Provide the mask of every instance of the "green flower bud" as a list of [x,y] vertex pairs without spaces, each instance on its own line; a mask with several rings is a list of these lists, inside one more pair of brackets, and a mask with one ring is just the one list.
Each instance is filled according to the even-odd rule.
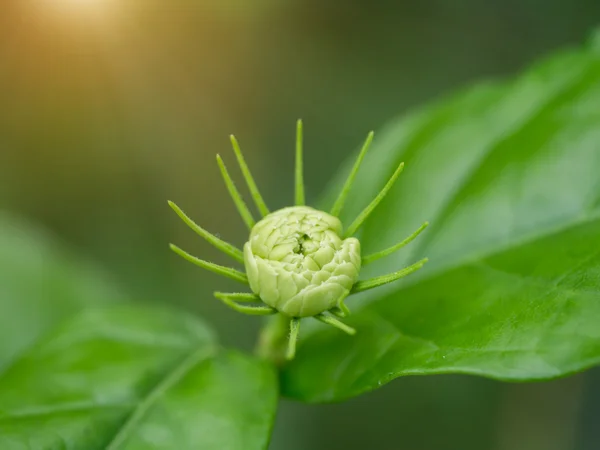
[[221,157],[217,154],[217,162],[227,188],[241,217],[250,230],[250,237],[242,250],[216,236],[195,223],[173,202],[168,203],[187,225],[199,235],[231,258],[245,266],[245,272],[198,258],[171,244],[172,250],[185,259],[200,267],[249,285],[252,292],[215,293],[215,297],[234,310],[249,315],[276,315],[273,321],[262,331],[257,353],[276,362],[280,361],[282,345],[287,341],[286,359],[292,359],[295,354],[300,322],[303,318],[311,317],[351,335],[357,331],[340,320],[351,312],[343,301],[349,294],[358,293],[395,281],[420,269],[427,262],[426,258],[392,273],[358,281],[361,267],[394,253],[413,241],[427,226],[427,221],[408,237],[392,246],[363,257],[359,241],[351,236],[355,234],[394,185],[404,166],[401,162],[383,188],[344,231],[339,218],[358,170],[373,139],[373,131],[369,134],[350,173],[329,213],[305,206],[305,197],[303,177],[303,154],[302,121],[297,121],[295,188],[295,205],[271,213],[260,193],[234,136],[230,137],[234,152],[254,203],[262,218],[256,223],[252,213],[241,196]]
[[256,224],[252,229],[249,240],[244,247],[244,262],[251,290],[266,304],[291,317],[303,317],[314,316],[339,306],[348,295],[357,279],[361,268],[360,242],[354,238],[341,239],[342,225],[339,219],[324,212],[305,206],[297,206],[282,209],[268,215]]

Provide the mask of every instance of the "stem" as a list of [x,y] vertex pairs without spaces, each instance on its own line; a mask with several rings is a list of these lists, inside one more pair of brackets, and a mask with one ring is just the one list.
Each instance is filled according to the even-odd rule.
[[295,172],[295,202],[296,206],[305,206],[304,176],[303,178],[303,131],[302,122],[299,118],[297,122],[296,141],[296,149]]
[[375,288],[392,282],[404,277],[420,269],[428,262],[428,258],[425,258],[415,263],[396,272],[386,275],[376,277],[366,280],[356,282],[351,291],[352,294]]
[[287,360],[292,360],[295,356],[296,351],[296,347],[300,326],[300,318],[293,318],[290,323],[290,331],[289,335],[287,351],[285,356]]
[[260,193],[252,175],[246,163],[238,142],[234,135],[231,135],[230,138],[234,152],[238,161],[239,165],[251,194],[258,209],[263,217],[269,214],[269,210],[265,202]]
[[399,243],[389,248],[379,252],[367,256],[362,259],[362,265],[364,266],[381,258],[389,255],[393,253],[402,248],[414,240],[429,224],[429,222],[424,222],[418,229],[409,236]]
[[273,362],[276,366],[280,366],[284,364],[286,360],[286,353],[287,349],[291,318],[280,313],[268,319],[266,323],[260,331],[258,341],[254,352],[261,358]]
[[384,198],[393,186],[398,177],[402,171],[404,167],[404,163],[401,163],[396,170],[390,179],[384,187],[376,197],[359,215],[349,227],[345,234],[346,238],[352,236],[361,227],[364,222]]
[[234,246],[224,241],[201,227],[190,218],[173,202],[169,200],[168,204],[185,223],[195,232],[206,240],[212,245],[226,254],[230,256],[239,262],[243,263],[244,259],[243,252]]
[[365,142],[345,183],[335,203],[330,212],[331,215],[338,217],[341,212],[359,169],[364,158],[374,137],[374,133],[372,130],[368,135]]
[[200,267],[217,274],[225,276],[234,280],[249,285],[247,276],[244,272],[231,268],[212,263],[193,256],[183,250],[174,244],[170,244],[170,249],[186,260]]
[[242,218],[250,230],[254,227],[255,223],[251,213],[246,205],[227,170],[227,169],[221,157],[217,153],[217,162],[223,178],[227,188],[234,202],[236,207]]
[[350,335],[356,334],[356,330],[353,328],[345,324],[339,320],[331,316],[323,314],[319,314],[313,317],[325,324],[333,326]]

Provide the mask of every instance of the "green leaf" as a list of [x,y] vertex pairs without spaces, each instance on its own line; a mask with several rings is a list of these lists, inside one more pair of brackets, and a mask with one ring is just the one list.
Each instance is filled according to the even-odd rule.
[[53,238],[43,231],[19,219],[0,211],[0,369],[11,359],[22,350],[35,342],[40,335],[48,331],[60,321],[88,306],[123,301],[123,296],[104,273],[87,261],[74,257],[59,247]]
[[264,363],[238,353],[220,350],[206,326],[191,316],[164,309],[128,306],[86,312],[72,319],[21,357],[0,376],[0,448],[7,450],[27,449],[114,450],[258,449],[267,449],[277,401],[277,383],[273,369]]
[[[539,380],[567,375],[600,363],[600,107],[600,48],[590,46],[582,50],[566,52],[539,64],[514,81],[479,86],[390,125],[374,142],[373,149],[357,179],[343,217],[345,225],[370,201],[401,160],[406,162],[405,174],[361,230],[364,255],[391,246],[429,219],[430,229],[400,252],[371,265],[361,274],[364,278],[394,270],[428,255],[430,263],[419,273],[381,289],[356,297],[349,305],[354,311],[363,308],[347,322],[358,330],[354,338],[320,328],[300,339],[297,357],[283,372],[283,393],[304,401],[335,401],[369,391],[399,376],[445,373],[465,373],[512,381]],[[333,199],[348,171],[343,171],[327,199]]]

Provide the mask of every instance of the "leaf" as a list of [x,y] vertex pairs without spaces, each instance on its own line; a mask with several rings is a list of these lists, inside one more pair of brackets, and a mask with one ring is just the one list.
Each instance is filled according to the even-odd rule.
[[208,449],[267,449],[277,398],[277,385],[273,369],[264,363],[238,353],[220,350],[206,326],[193,317],[164,309],[128,306],[86,312],[74,318],[19,359],[0,376],[0,447],[4,450],[23,449],[118,450],[158,449],[165,450]]
[[53,238],[46,233],[21,220],[0,212],[0,369],[15,355],[34,342],[40,336],[65,318],[88,306],[123,301],[123,296],[113,284],[108,280],[107,276],[87,261],[72,256],[59,247]]
[[[350,301],[351,310],[363,309],[347,322],[359,330],[355,338],[320,328],[301,339],[297,358],[283,371],[283,394],[310,402],[334,401],[358,395],[400,376],[445,373],[465,373],[512,381],[539,380],[567,375],[600,363],[600,112],[600,46],[561,54],[537,65],[512,82],[479,86],[390,125],[375,141],[373,151],[359,175],[342,221],[347,225],[380,188],[400,161],[406,161],[406,172],[362,230],[361,239],[364,255],[390,246],[429,219],[431,227],[405,250],[365,269],[362,277],[390,272],[428,255],[431,262],[420,273]],[[333,198],[347,172],[343,170],[327,199]]]

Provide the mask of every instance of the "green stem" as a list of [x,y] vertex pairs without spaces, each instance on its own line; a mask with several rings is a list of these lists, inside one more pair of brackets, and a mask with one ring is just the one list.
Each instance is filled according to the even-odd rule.
[[225,276],[234,280],[249,285],[247,276],[244,272],[231,268],[212,263],[193,256],[180,248],[174,244],[170,244],[170,249],[186,260],[200,267],[217,274]]
[[374,137],[374,133],[372,130],[368,135],[365,142],[349,175],[335,203],[330,212],[331,215],[338,217],[341,212],[359,169],[364,158]]
[[429,224],[429,222],[424,222],[418,229],[409,236],[399,243],[391,247],[379,252],[367,256],[362,258],[362,265],[364,266],[381,258],[389,255],[393,253],[402,248],[414,240],[421,232],[425,230]]
[[244,158],[238,142],[234,135],[231,135],[230,138],[234,152],[238,161],[241,170],[246,181],[248,187],[258,209],[263,217],[269,214],[269,210],[259,191],[257,186]]
[[296,206],[305,206],[304,176],[303,178],[303,129],[302,122],[299,118],[297,122],[296,141],[296,149],[295,172],[295,202]]
[[381,191],[376,197],[359,215],[349,227],[346,232],[344,236],[348,237],[352,236],[361,227],[364,222],[384,198],[393,186],[398,177],[402,171],[404,167],[404,163],[401,163],[396,170],[390,179]]
[[362,292],[371,289],[390,283],[406,276],[420,269],[428,262],[428,258],[424,258],[416,263],[415,263],[396,272],[389,274],[372,278],[370,279],[356,282],[351,290],[351,294]]
[[258,341],[256,347],[255,352],[260,358],[268,360],[272,362],[277,366],[281,366],[285,363],[287,350],[291,318],[283,314],[279,313],[269,318],[260,331]]
[[231,177],[228,172],[226,167],[221,157],[217,153],[217,162],[223,178],[230,195],[234,202],[236,207],[242,218],[250,230],[254,227],[255,223],[251,213],[241,196]]
[[201,227],[190,218],[172,201],[168,201],[169,205],[184,222],[195,232],[206,240],[212,245],[226,254],[230,256],[239,262],[243,263],[244,259],[243,252],[234,246],[224,241]]

